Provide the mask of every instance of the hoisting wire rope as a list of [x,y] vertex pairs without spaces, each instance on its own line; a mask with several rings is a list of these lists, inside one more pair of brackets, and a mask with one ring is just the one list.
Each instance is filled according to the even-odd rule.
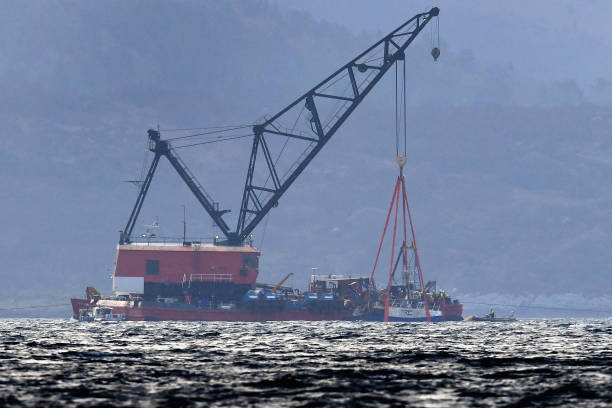
[[223,129],[213,130],[211,130],[206,132],[202,132],[188,135],[180,136],[175,137],[166,139],[168,141],[178,140],[190,138],[195,137],[212,135],[220,133],[252,127],[252,125],[239,125],[241,126],[237,126]]
[[429,28],[430,34],[429,42],[430,44],[430,49],[433,49],[434,45],[434,25],[432,24],[431,23]]
[[200,127],[184,128],[164,129],[160,129],[161,132],[177,132],[182,131],[203,130],[207,130],[222,129],[238,127],[248,127],[253,125],[251,124],[236,124],[234,125],[213,126],[205,127]]
[[436,26],[437,38],[437,42],[436,47],[440,48],[440,41],[439,24],[439,19],[440,19],[439,15],[437,16],[436,17]]
[[[396,158],[400,153],[400,136],[402,124],[402,114],[403,114],[404,148],[404,156],[406,156],[407,150],[406,143],[407,139],[406,116],[406,70],[405,66],[406,62],[406,58],[404,55],[403,62],[402,95],[398,95],[399,93],[398,86],[399,88],[399,74],[398,70],[399,61],[396,61],[395,66],[395,126]],[[403,105],[403,112],[400,107],[400,104]]]
[[436,19],[436,23],[434,27],[434,23],[430,25],[430,48],[434,49],[432,48],[438,47],[438,49],[440,44],[439,35],[439,15],[435,17]]
[[[398,61],[395,65],[396,74],[395,81],[395,134],[396,156],[399,156],[402,149],[402,145],[400,142],[400,137],[403,131],[403,154],[405,158],[407,154],[407,106],[406,83],[406,62],[404,57],[402,68],[402,77],[400,78],[399,74]],[[398,89],[401,85],[401,94],[399,89]]]
[[404,137],[404,158],[407,154],[407,112],[406,89],[406,58],[404,58],[403,63],[403,115]]
[[440,53],[439,49],[440,45],[439,19],[439,15],[434,18],[436,18],[436,22],[435,27],[433,23],[430,26],[430,47],[432,51],[432,55],[435,61],[439,57]]
[[400,81],[398,69],[399,62],[396,62],[395,67],[395,135],[396,157],[400,155],[401,147],[400,140],[400,136],[403,126],[403,154],[405,158],[407,154],[407,104],[406,81],[406,59],[404,58],[402,62],[402,73],[401,84],[402,90],[400,95],[399,93]]
[[178,146],[174,146],[171,148],[175,150],[178,149],[185,148],[195,146],[215,143],[245,138],[249,137],[253,137],[253,133],[249,133],[244,135],[232,136],[221,138],[217,140],[210,140],[202,142],[195,143],[184,145]]
[[399,127],[398,114],[398,65],[396,62],[395,67],[395,134],[396,154],[396,158],[399,154],[399,132],[398,125]]

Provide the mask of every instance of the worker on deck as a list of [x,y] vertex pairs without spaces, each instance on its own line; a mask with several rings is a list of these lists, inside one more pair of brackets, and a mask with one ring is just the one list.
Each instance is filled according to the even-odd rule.
[[491,318],[495,318],[495,313],[494,308],[491,308],[490,315]]

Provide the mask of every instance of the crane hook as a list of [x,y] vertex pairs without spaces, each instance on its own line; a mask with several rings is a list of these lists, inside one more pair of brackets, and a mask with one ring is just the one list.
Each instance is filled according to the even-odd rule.
[[440,55],[440,49],[438,47],[434,47],[431,52],[431,54],[434,59],[434,61],[438,61],[437,60]]

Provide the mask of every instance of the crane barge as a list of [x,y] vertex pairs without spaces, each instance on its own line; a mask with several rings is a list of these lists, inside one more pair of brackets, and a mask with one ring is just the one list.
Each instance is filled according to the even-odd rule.
[[[113,298],[102,298],[94,288],[87,288],[87,299],[71,299],[75,317],[104,319],[105,313],[112,319],[143,320],[213,320],[236,321],[285,320],[325,320],[348,319],[374,288],[373,279],[313,275],[308,292],[303,293],[281,286],[286,279],[275,286],[257,284],[260,252],[251,244],[250,235],[308,165],[387,72],[406,58],[405,51],[426,26],[439,14],[439,8],[435,7],[428,11],[414,16],[344,65],[277,113],[252,127],[252,145],[236,227],[232,229],[224,217],[230,210],[220,209],[219,205],[205,189],[178,154],[177,149],[186,146],[174,145],[176,139],[164,138],[160,130],[148,129],[147,136],[153,157],[127,222],[120,234],[113,276]],[[161,158],[166,158],[222,234],[211,243],[184,240],[171,243],[142,240],[134,236],[134,228]],[[283,169],[279,160],[289,141],[299,147],[296,159]],[[272,151],[279,142],[283,145],[278,156]],[[436,60],[439,55],[439,48],[433,48],[432,55]]]

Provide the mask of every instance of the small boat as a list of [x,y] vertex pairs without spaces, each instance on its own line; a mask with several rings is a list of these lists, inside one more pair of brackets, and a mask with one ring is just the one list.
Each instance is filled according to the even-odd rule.
[[484,316],[475,316],[473,315],[469,316],[464,320],[468,321],[472,321],[493,322],[516,322],[517,320],[514,316],[514,312],[512,312],[509,316],[505,317],[497,317],[496,318],[494,314],[488,314]]
[[78,321],[85,322],[93,322],[94,320],[93,314],[89,310],[85,309],[80,309],[78,315]]
[[125,316],[120,313],[114,313],[112,308],[108,307],[93,307],[92,311],[85,310],[81,310],[79,314],[79,321],[90,322],[94,321],[99,322],[116,322],[125,320]]

